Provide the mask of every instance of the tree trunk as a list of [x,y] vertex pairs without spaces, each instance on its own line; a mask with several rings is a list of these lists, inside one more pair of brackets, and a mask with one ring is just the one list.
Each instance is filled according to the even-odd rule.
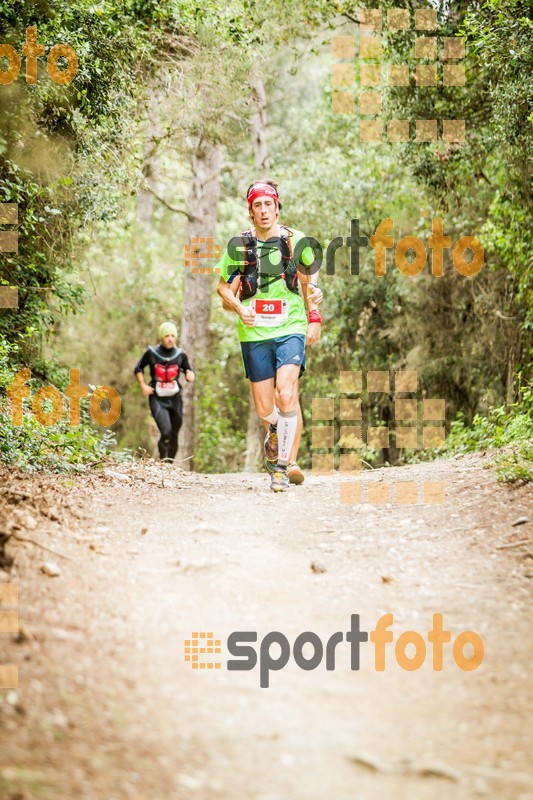
[[[255,112],[251,117],[250,121],[252,136],[254,159],[254,166],[257,173],[257,177],[261,177],[263,172],[268,169],[268,154],[266,134],[267,116],[267,105],[265,88],[262,79],[258,78],[252,85],[252,100],[255,106]],[[263,444],[265,436],[264,426],[258,418],[255,409],[251,389],[249,395],[249,411],[246,444],[246,454],[244,467],[246,471],[258,471],[263,458]]]
[[[214,239],[220,193],[220,180],[221,156],[220,147],[204,140],[200,140],[192,157],[192,178],[188,203],[188,212],[190,216],[188,227],[188,236],[191,252],[195,249],[193,239],[210,237]],[[189,358],[197,374],[207,359],[208,329],[213,285],[211,276],[206,274],[193,274],[192,269],[186,268],[180,345]],[[194,469],[195,417],[195,384],[186,383],[183,390],[183,424],[180,434],[178,460],[180,466],[185,469]]]
[[152,222],[155,197],[148,187],[157,190],[157,164],[156,153],[158,144],[159,126],[160,93],[153,87],[148,100],[147,115],[142,172],[145,184],[139,189],[137,204],[138,217],[145,231],[150,234]]
[[520,339],[521,333],[519,328],[513,322],[508,333],[510,342],[507,357],[506,393],[506,402],[509,407],[515,402],[515,372],[518,355],[520,352]]
[[[267,102],[265,89],[262,79],[258,78],[253,84],[252,89],[252,101],[255,107],[255,112],[251,117],[250,122],[252,133],[254,160],[254,168],[259,173],[268,169],[268,152],[266,131],[267,129]],[[259,175],[256,177],[263,177]]]

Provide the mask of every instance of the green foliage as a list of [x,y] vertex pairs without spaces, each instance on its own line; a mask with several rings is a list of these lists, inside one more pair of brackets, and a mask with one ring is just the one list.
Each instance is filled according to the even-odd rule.
[[[436,281],[419,281],[404,321],[416,345],[407,357],[421,372],[423,386],[435,396],[445,397],[452,416],[461,410],[465,431],[471,423],[479,433],[483,427],[481,420],[494,419],[487,409],[504,409],[513,399],[513,373],[520,372],[525,380],[531,376],[533,345],[532,331],[533,287],[531,169],[533,150],[533,47],[531,5],[527,0],[485,0],[479,3],[462,0],[438,9],[438,36],[464,36],[466,43],[466,83],[464,87],[418,87],[411,81],[410,87],[384,87],[385,117],[405,119],[466,119],[466,142],[461,145],[439,142],[422,144],[411,141],[393,148],[418,184],[418,192],[442,219],[453,243],[461,235],[477,235],[485,250],[485,267],[474,279],[459,278],[445,261],[445,277]],[[413,47],[416,30],[399,33],[385,32],[385,57],[389,62],[413,63]],[[378,3],[383,15],[394,3],[384,0]],[[354,10],[349,2],[345,10]],[[419,3],[411,6],[411,15]]]
[[0,391],[8,387],[12,382],[17,370],[13,368],[13,363],[10,359],[11,355],[17,353],[18,347],[9,343],[9,342],[0,337]]
[[531,154],[533,147],[533,120],[531,111],[533,106],[533,21],[530,3],[526,0],[486,0],[481,4],[467,8],[461,33],[466,36],[468,46],[474,51],[480,70],[479,76],[491,105],[491,118],[493,137],[500,146],[505,145],[521,162],[525,153]]
[[103,465],[105,456],[109,454],[110,448],[116,443],[113,434],[109,431],[102,435],[94,430],[89,424],[83,424],[73,429],[66,422],[49,427],[42,426],[34,417],[25,415],[22,426],[13,426],[7,419],[1,419],[0,440],[0,460],[8,465],[31,472],[45,470],[64,473],[69,472],[82,472],[89,468]]
[[498,480],[508,483],[513,483],[517,482],[528,483],[533,481],[533,446],[531,438],[528,440],[519,440],[508,446],[494,456],[494,464]]
[[[91,466],[100,466],[116,442],[112,431],[98,428],[91,422],[87,408],[82,407],[82,420],[79,426],[73,427],[69,425],[67,415],[54,426],[44,426],[28,410],[24,413],[21,426],[12,424],[11,406],[5,392],[12,383],[18,368],[19,347],[0,337],[0,460],[8,465],[29,471],[50,470],[56,472],[83,471]],[[69,381],[68,371],[53,364],[41,363],[45,375],[52,376],[54,385],[60,390],[65,388]],[[34,389],[44,383],[34,378],[29,382]],[[63,395],[64,407],[67,408],[67,399]]]
[[520,391],[521,401],[510,408],[502,406],[493,409],[486,415],[476,414],[470,425],[465,424],[464,414],[460,413],[452,424],[451,429],[446,441],[446,453],[464,453],[485,450],[498,450],[493,455],[493,461],[498,479],[507,482],[521,481],[526,482],[533,481],[533,388],[531,384]]
[[[229,414],[240,403],[230,395],[228,388],[220,381],[216,391],[204,372],[197,388],[198,404],[197,412],[198,416],[198,434],[195,455],[195,470],[202,472],[232,472],[241,470],[244,462],[245,434],[241,426],[236,427],[232,418]],[[225,393],[226,397],[221,397]]]
[[113,433],[109,430],[102,432],[89,423],[87,415],[79,426],[71,427],[68,422],[68,417],[53,426],[44,426],[30,413],[25,413],[20,427],[13,425],[9,415],[8,403],[4,402],[0,408],[0,460],[8,465],[31,472],[45,470],[56,472],[81,472],[89,468],[102,465],[111,448],[116,444]]
[[1,259],[0,283],[19,286],[19,309],[0,314],[0,335],[21,345],[20,355],[31,367],[57,314],[80,310],[84,290],[73,278],[72,240],[77,228],[95,215],[95,208],[102,203],[90,193],[86,179],[76,180],[76,156],[87,159],[89,151],[117,145],[125,131],[141,85],[138,79],[147,65],[147,57],[157,45],[149,34],[145,17],[136,21],[124,11],[123,16],[115,9],[83,2],[74,7],[69,3],[37,4],[8,0],[3,5],[0,33],[2,40],[9,42],[20,52],[29,25],[36,25],[39,42],[49,48],[59,41],[68,43],[76,50],[79,60],[78,73],[70,86],[58,86],[50,80],[40,58],[37,84],[26,84],[23,68],[15,83],[0,87],[0,198],[2,202],[16,202],[19,206],[19,252]]
[[232,472],[241,470],[244,465],[246,441],[246,425],[248,417],[248,382],[242,378],[242,357],[235,330],[228,331],[228,325],[236,325],[236,316],[216,309],[210,328],[210,362],[196,364],[196,394],[197,402],[196,413],[198,434],[194,458],[196,469],[203,472]]

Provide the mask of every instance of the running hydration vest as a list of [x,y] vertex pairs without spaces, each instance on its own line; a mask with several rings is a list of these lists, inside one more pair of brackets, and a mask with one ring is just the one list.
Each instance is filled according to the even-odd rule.
[[154,367],[156,377],[157,381],[166,382],[174,381],[178,377],[179,373],[179,366],[176,364],[171,364],[167,366],[160,363],[156,363]]
[[169,363],[178,356],[181,352],[180,348],[175,348],[171,355],[167,357],[163,356],[153,347],[149,345],[149,349],[158,360],[154,364],[154,369],[156,382],[155,391],[159,397],[166,397],[173,396],[179,393],[180,389],[179,384],[177,379],[181,370],[177,363]]
[[280,279],[284,280],[288,290],[299,295],[299,287],[297,266],[294,260],[291,239],[291,232],[286,226],[280,225],[281,233],[273,247],[279,247],[282,260],[282,270],[279,274],[267,273],[269,279],[265,282],[263,277],[265,273],[261,274],[257,249],[257,239],[252,233],[251,229],[241,234],[244,251],[244,259],[240,265],[241,280],[239,291],[239,297],[241,301],[252,297],[258,292],[258,279],[261,278],[261,291],[266,288],[274,281]]

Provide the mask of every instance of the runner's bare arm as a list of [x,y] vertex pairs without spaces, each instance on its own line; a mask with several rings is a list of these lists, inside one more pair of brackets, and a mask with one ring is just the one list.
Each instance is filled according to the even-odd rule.
[[298,275],[305,303],[308,311],[317,310],[318,305],[322,302],[323,296],[322,292],[317,285],[318,281],[318,272],[313,275],[309,274],[305,268],[305,265],[301,264],[298,268]]
[[[322,291],[318,288],[317,283],[318,278],[317,273],[313,276],[299,269],[298,274],[302,290],[303,297],[308,311],[318,310],[318,305],[322,302],[323,296]],[[306,344],[314,344],[320,339],[321,331],[321,323],[317,322],[313,322],[308,325],[306,340]]]
[[318,286],[318,272],[313,275],[304,272],[305,267],[302,263],[298,269],[298,275],[302,288],[302,292],[306,306],[309,311],[317,308],[323,299],[323,295],[322,291]]
[[146,384],[143,373],[142,371],[136,373],[136,377],[139,384],[141,388],[143,395],[147,397],[154,393],[154,388]]
[[243,305],[234,293],[231,285],[226,282],[223,278],[220,278],[217,288],[217,292],[223,301],[229,308],[228,310],[232,310],[239,314],[244,324],[251,327],[254,325],[255,319],[255,311],[250,307]]
[[[235,297],[240,285],[240,278],[234,278],[232,282],[229,285]],[[227,311],[236,312],[236,310],[232,307],[223,299],[222,302],[223,309]]]
[[[239,314],[241,305],[240,301],[236,296],[237,287],[234,289],[233,285],[234,281],[230,284],[222,278],[220,278],[217,288],[217,293],[221,297],[224,309],[226,310],[233,311]],[[240,278],[235,280],[240,281]]]

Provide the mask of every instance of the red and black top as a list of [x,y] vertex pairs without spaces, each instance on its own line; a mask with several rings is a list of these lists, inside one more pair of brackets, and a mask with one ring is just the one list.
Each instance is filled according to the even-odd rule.
[[150,384],[154,389],[157,381],[167,382],[179,379],[180,373],[189,370],[193,371],[187,356],[180,348],[174,347],[169,349],[160,344],[155,347],[149,346],[134,368],[134,373],[143,372],[146,367],[149,366],[151,377]]

